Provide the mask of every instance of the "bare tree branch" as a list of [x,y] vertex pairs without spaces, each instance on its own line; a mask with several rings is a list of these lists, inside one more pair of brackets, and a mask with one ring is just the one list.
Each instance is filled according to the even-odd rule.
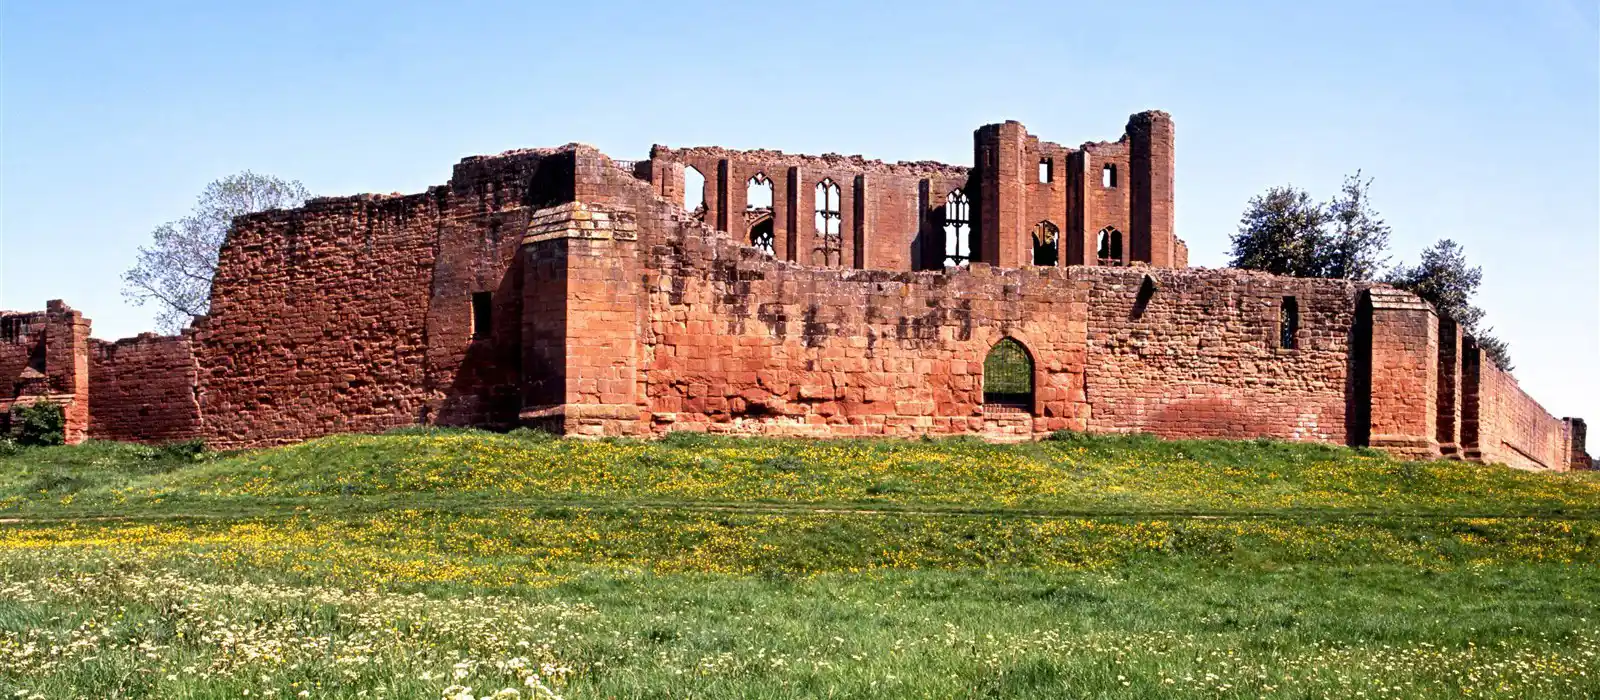
[[163,224],[152,231],[150,246],[140,246],[136,264],[123,275],[125,297],[139,305],[153,301],[159,308],[158,324],[165,332],[178,332],[196,317],[208,313],[212,280],[218,264],[218,256],[235,217],[268,210],[297,207],[311,196],[301,183],[246,171],[210,183],[201,194],[190,214],[181,219]]

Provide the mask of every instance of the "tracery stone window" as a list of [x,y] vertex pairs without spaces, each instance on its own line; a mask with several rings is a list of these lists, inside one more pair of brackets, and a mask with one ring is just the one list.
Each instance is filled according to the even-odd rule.
[[991,349],[984,361],[983,390],[984,407],[1010,408],[1031,411],[1034,397],[1034,365],[1032,357],[1023,345],[1012,338],[1003,338]]
[[944,215],[944,231],[945,245],[944,266],[965,266],[972,260],[972,231],[970,219],[970,201],[964,190],[958,189],[951,192],[947,197]]
[[1033,264],[1037,266],[1056,266],[1059,258],[1059,250],[1060,236],[1058,228],[1049,221],[1041,221],[1034,227],[1033,236]]
[[768,255],[776,255],[772,202],[773,198],[773,184],[763,173],[756,173],[747,182],[745,222],[749,232],[749,242]]
[[1123,264],[1123,238],[1122,233],[1113,227],[1106,227],[1099,232],[1098,241],[1097,261],[1101,265],[1119,266]]
[[773,218],[769,214],[755,223],[750,230],[750,243],[770,256],[774,256],[776,252],[775,247],[775,238],[773,226]]
[[758,210],[762,209],[771,210],[773,203],[773,184],[763,173],[757,173],[747,181],[746,204],[746,210]]
[[840,266],[842,262],[842,219],[841,188],[830,179],[826,178],[816,185],[814,194],[815,206],[815,228],[823,265],[834,267]]

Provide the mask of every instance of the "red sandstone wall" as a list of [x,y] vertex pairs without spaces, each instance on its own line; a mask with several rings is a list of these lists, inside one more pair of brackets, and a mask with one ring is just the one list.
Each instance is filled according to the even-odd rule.
[[1079,426],[1081,335],[1072,332],[1073,317],[1081,317],[1083,291],[1059,270],[996,270],[981,264],[972,269],[922,273],[863,272],[835,274],[778,265],[705,239],[688,226],[666,239],[683,253],[653,260],[660,282],[652,285],[647,382],[650,407],[658,429],[702,428],[799,434],[862,435],[983,431],[981,364],[989,349],[1004,336],[1016,337],[1034,354],[1038,416],[1033,432]]
[[[1084,187],[1086,207],[1084,215],[1087,257],[1093,258],[1097,254],[1098,233],[1106,227],[1114,227],[1123,234],[1122,258],[1125,263],[1133,258],[1131,210],[1131,183],[1130,147],[1127,140],[1115,142],[1103,142],[1084,144],[1083,149],[1088,165]],[[1109,164],[1116,169],[1117,179],[1115,187],[1104,187],[1102,179],[1102,168]]]
[[[221,446],[289,442],[334,432],[371,431],[418,423],[513,425],[520,406],[520,273],[513,266],[529,211],[574,198],[571,153],[561,149],[541,149],[463,159],[448,185],[415,195],[318,199],[299,210],[271,212],[240,218],[223,249],[213,291],[212,311],[197,337],[207,438]],[[471,303],[475,291],[493,294],[492,332],[485,338],[473,337]]]
[[9,412],[14,403],[48,400],[63,407],[65,440],[71,445],[86,438],[89,417],[87,352],[90,322],[60,300],[50,300],[44,312],[0,313],[0,410]]
[[[1173,125],[1169,116],[1160,112],[1145,112],[1131,116],[1121,139],[1115,142],[1084,143],[1078,150],[1038,139],[1017,122],[988,125],[975,131],[974,168],[984,261],[1015,268],[1033,264],[1034,232],[1043,221],[1054,225],[1063,234],[1056,265],[1099,265],[1099,233],[1110,228],[1120,233],[1121,244],[1112,264],[1141,262],[1158,267],[1179,267],[1187,265],[1187,249],[1174,237],[1173,180]],[[1042,159],[1050,162],[1048,181],[1039,168]],[[1115,173],[1108,184],[1103,175],[1108,165]]]
[[1522,390],[1514,378],[1496,367],[1484,356],[1479,369],[1478,402],[1478,443],[1483,461],[1504,463],[1517,468],[1566,470],[1571,456],[1568,451],[1565,427],[1562,421],[1552,416]]
[[800,435],[860,435],[974,432],[986,429],[981,380],[983,360],[994,343],[1007,335],[1018,339],[1035,355],[1036,415],[1028,429],[1035,433],[1082,425],[1082,334],[1083,286],[1062,269],[998,270],[986,265],[933,272],[856,271],[815,269],[777,261],[681,215],[679,208],[652,198],[650,185],[609,173],[603,183],[580,184],[580,192],[593,187],[601,202],[628,207],[636,213],[646,313],[640,341],[640,400],[656,431],[681,429]]
[[89,437],[96,439],[147,442],[167,442],[198,437],[202,433],[196,367],[189,337],[166,337],[144,334],[115,342],[91,341],[89,372]]
[[1370,429],[1368,444],[1411,458],[1434,458],[1440,455],[1437,430],[1439,385],[1439,323],[1432,307],[1413,294],[1385,287],[1375,287],[1369,293],[1371,350],[1369,403]]
[[[437,227],[426,330],[426,365],[427,421],[448,425],[515,426],[522,405],[521,374],[522,273],[515,263],[530,213],[537,208],[572,199],[571,155],[542,149],[467,159],[458,164],[447,187]],[[471,298],[478,291],[492,294],[492,316],[489,337],[474,338]]]
[[[1109,432],[1148,432],[1168,437],[1270,437],[1343,443],[1351,436],[1346,416],[1350,374],[1350,334],[1360,285],[1339,281],[1290,278],[1237,270],[1178,270],[1096,267],[1073,270],[1089,282],[1086,380],[1091,430]],[[1295,296],[1301,317],[1296,349],[1279,347],[1279,307],[1284,296]],[[1147,274],[1157,289],[1140,310],[1140,289]]]
[[203,409],[208,440],[219,446],[290,442],[334,432],[375,431],[425,420],[425,331],[439,213],[435,194],[315,200],[303,209],[240,218],[222,251],[213,289],[211,312],[198,337]]
[[36,372],[42,372],[44,363],[44,345],[45,321],[43,312],[25,313],[8,313],[0,315],[0,399],[13,399],[20,389],[32,381],[23,373],[32,366]]
[[[196,336],[207,435],[218,445],[259,444],[423,422],[508,425],[527,407],[578,407],[603,423],[581,424],[608,432],[684,429],[839,436],[991,431],[998,425],[1036,436],[1059,428],[1148,431],[1171,436],[1267,436],[1337,442],[1365,440],[1367,424],[1435,441],[1439,347],[1429,312],[1375,320],[1362,336],[1356,284],[1236,272],[1111,268],[960,269],[924,272],[827,269],[785,262],[811,245],[811,185],[826,174],[842,187],[846,264],[871,267],[904,251],[906,267],[926,248],[931,211],[965,170],[926,164],[885,166],[847,158],[818,170],[813,158],[781,155],[752,164],[717,149],[656,150],[654,161],[633,165],[612,162],[588,146],[463,160],[449,184],[421,195],[318,200],[304,209],[243,218],[223,250],[211,317]],[[982,406],[982,360],[996,341],[1009,336],[1021,341],[1035,357],[1035,418],[996,415]],[[570,233],[524,245],[533,211],[571,200],[624,209],[637,224],[637,241]],[[712,227],[718,218],[742,222],[744,181],[756,166],[774,181],[780,227],[777,260]],[[1482,395],[1462,395],[1462,434],[1513,435],[1504,441],[1541,453],[1540,438],[1516,438],[1516,404],[1491,376]],[[682,212],[680,162],[707,166],[708,222]],[[1292,294],[1300,306],[1300,329],[1294,348],[1279,347],[1278,304]],[[472,338],[471,294],[493,293],[493,333]],[[1089,204],[1078,225],[1117,215],[1113,192],[1078,196]],[[1119,157],[1120,144],[1089,144],[1079,155],[1079,167]],[[883,221],[899,222],[919,235],[879,236]],[[1053,188],[1035,188],[1050,209],[1059,199]],[[1156,294],[1140,301],[1147,272]],[[1172,258],[1187,258],[1183,243],[1173,240]],[[1116,190],[1133,181],[1124,163]],[[1132,231],[1124,230],[1124,254],[1133,251]]]

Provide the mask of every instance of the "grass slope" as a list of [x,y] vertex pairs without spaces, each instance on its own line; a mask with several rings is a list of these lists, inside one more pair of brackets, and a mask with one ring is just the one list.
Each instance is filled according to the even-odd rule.
[[1599,696],[1600,482],[1593,474],[1547,475],[1465,463],[1398,463],[1374,453],[1313,445],[1084,436],[1006,447],[965,440],[816,442],[676,436],[662,442],[553,440],[539,434],[414,430],[379,436],[335,436],[285,448],[224,454],[112,444],[29,450],[0,459],[0,692],[23,697],[491,697],[711,697],[1570,697]]

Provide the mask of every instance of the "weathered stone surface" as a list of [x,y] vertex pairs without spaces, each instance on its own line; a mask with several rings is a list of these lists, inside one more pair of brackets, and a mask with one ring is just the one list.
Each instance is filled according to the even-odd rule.
[[[1249,271],[1187,269],[1187,247],[1173,235],[1173,123],[1164,112],[1133,115],[1121,139],[1069,148],[1040,140],[1015,121],[977,129],[972,167],[706,148],[653,148],[650,161],[617,162],[581,144],[463,159],[447,184],[416,195],[340,197],[238,219],[221,253],[210,315],[180,337],[89,342],[87,321],[57,302],[40,314],[8,315],[0,349],[0,378],[12,382],[2,401],[53,399],[70,406],[75,434],[155,441],[199,435],[216,446],[266,445],[344,431],[373,431],[415,423],[499,427],[537,425],[576,435],[646,434],[677,430],[822,437],[975,433],[996,440],[1032,439],[1059,429],[1152,433],[1173,437],[1270,437],[1382,447],[1405,457],[1457,456],[1550,470],[1589,465],[1581,419],[1556,420],[1481,357],[1473,340],[1412,294],[1364,283],[1280,277]],[[1003,338],[1018,342],[1031,362],[1032,393],[985,393],[985,359]],[[973,263],[947,267],[945,202],[957,190],[969,198]],[[703,208],[684,209],[690,167],[704,175]],[[748,181],[771,182],[772,202],[753,209],[745,194]],[[751,245],[756,226],[772,229],[772,254]]]
[[111,343],[90,340],[89,438],[160,443],[196,438],[202,434],[197,369],[190,339],[187,335],[163,337],[149,333]]
[[91,323],[60,300],[50,300],[43,312],[0,312],[0,433],[10,433],[10,415],[13,408],[44,401],[61,405],[64,413],[66,441],[71,445],[87,438],[90,417],[89,402],[90,381],[87,350]]

